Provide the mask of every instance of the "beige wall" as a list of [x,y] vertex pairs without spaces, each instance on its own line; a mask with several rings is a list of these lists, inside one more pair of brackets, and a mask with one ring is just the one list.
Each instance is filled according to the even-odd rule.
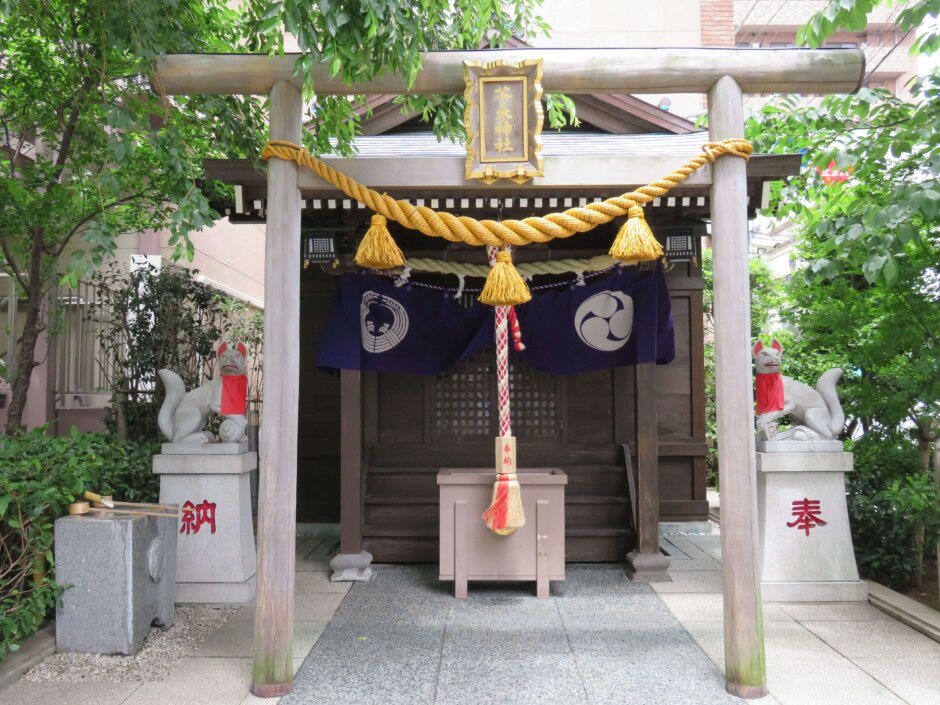
[[[701,47],[701,25],[698,1],[690,0],[545,0],[540,13],[553,28],[551,37],[538,36],[531,43],[541,47],[605,47]],[[671,112],[684,116],[700,112],[702,108],[702,99],[700,95],[666,94],[638,95],[654,105],[664,97],[669,97],[672,103]]]
[[[199,271],[205,282],[259,307],[263,307],[264,293],[264,250],[265,228],[263,224],[234,224],[226,218],[216,222],[213,227],[191,235],[195,248],[194,261],[181,260],[179,264]],[[172,255],[172,248],[166,245],[167,239],[164,235],[161,239],[161,254],[168,258]]]
[[[263,307],[264,291],[264,245],[265,229],[263,224],[234,224],[224,217],[211,227],[190,236],[195,248],[194,259],[190,262],[184,258],[177,263],[191,269],[197,269],[209,284],[259,307]],[[123,266],[129,266],[131,256],[137,254],[161,254],[167,263],[171,261],[173,249],[168,245],[169,233],[161,232],[154,235],[149,233],[136,233],[123,235],[118,238],[115,260]],[[66,262],[70,252],[78,246],[73,245],[64,253],[62,261]]]

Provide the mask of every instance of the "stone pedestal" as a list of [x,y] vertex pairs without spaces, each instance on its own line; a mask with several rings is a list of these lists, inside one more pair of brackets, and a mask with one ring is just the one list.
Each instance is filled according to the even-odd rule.
[[780,442],[770,451],[757,453],[758,501],[762,562],[761,571],[762,598],[767,601],[867,601],[867,585],[859,580],[850,531],[845,496],[845,473],[853,470],[853,454],[837,450],[822,452],[785,452],[786,442]]
[[671,582],[673,578],[669,575],[670,559],[660,553],[644,553],[638,550],[634,550],[627,553],[625,571],[628,578],[633,582]]
[[372,576],[371,563],[373,558],[372,554],[366,551],[362,551],[357,554],[338,554],[330,560],[329,565],[332,571],[331,582],[369,582]]
[[[216,444],[193,448],[190,454],[181,452],[181,444],[166,444],[163,453],[153,458],[153,471],[160,476],[160,502],[178,504],[181,508],[176,567],[177,603],[241,604],[253,600],[255,595],[256,554],[252,522],[249,475],[257,465],[257,453],[247,451],[247,444]],[[219,453],[208,452],[215,446],[219,447]]]
[[175,548],[178,536],[177,523],[174,517],[104,516],[66,516],[55,521],[55,577],[58,584],[66,586],[56,610],[56,643],[58,651],[132,655],[139,650],[154,623],[166,628],[172,626],[174,617]]

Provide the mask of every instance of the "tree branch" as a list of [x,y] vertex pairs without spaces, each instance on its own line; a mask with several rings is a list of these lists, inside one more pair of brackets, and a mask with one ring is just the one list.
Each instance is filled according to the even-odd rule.
[[23,290],[28,290],[28,282],[22,274],[20,266],[16,261],[10,249],[6,238],[0,238],[0,248],[3,252],[5,258],[10,267],[12,273],[15,278]]
[[55,167],[49,188],[57,184],[64,170],[80,114],[79,103],[94,84],[92,77],[86,77],[71,101],[73,106],[66,125],[63,130],[60,146],[54,163]]
[[140,190],[104,205],[98,210],[91,212],[78,221],[71,229],[64,238],[53,250],[50,254],[57,256],[61,255],[65,248],[73,237],[86,225],[97,216],[109,209],[126,204],[143,196],[147,190]]

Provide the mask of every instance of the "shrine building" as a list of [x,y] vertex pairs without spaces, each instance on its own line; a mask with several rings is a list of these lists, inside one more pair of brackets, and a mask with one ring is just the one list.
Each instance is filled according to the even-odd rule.
[[[497,434],[496,380],[492,344],[437,375],[345,371],[332,375],[317,368],[320,340],[333,300],[337,275],[354,271],[353,256],[373,213],[305,169],[299,174],[302,203],[303,270],[301,278],[297,518],[298,523],[341,522],[344,554],[368,550],[377,562],[436,562],[438,554],[438,471],[445,467],[493,467],[493,439]],[[702,251],[710,216],[710,182],[694,176],[646,208],[646,218],[666,252],[665,269],[675,333],[675,359],[668,364],[627,366],[568,375],[552,375],[511,356],[511,403],[519,467],[559,467],[567,474],[565,557],[567,561],[622,561],[637,545],[637,504],[656,502],[660,522],[707,521]],[[324,157],[330,166],[396,198],[474,218],[501,220],[563,210],[620,194],[652,180],[698,153],[709,136],[693,123],[626,94],[594,93],[573,96],[581,126],[543,132],[544,177],[520,185],[506,180],[489,185],[465,178],[465,146],[438,140],[418,117],[404,115],[389,95],[371,96],[354,158]],[[209,160],[206,174],[235,186],[235,202],[216,204],[234,222],[265,222],[267,179],[247,160]],[[515,263],[589,259],[606,256],[619,224],[611,223],[581,235],[514,251]],[[486,252],[422,235],[389,222],[389,229],[408,259],[486,265]],[[800,155],[752,155],[746,168],[749,216],[765,204],[770,182],[796,174]],[[407,283],[459,292],[462,284],[454,274],[412,271]],[[533,275],[529,286],[578,287],[582,272]],[[483,280],[467,278],[462,286],[479,291]]]

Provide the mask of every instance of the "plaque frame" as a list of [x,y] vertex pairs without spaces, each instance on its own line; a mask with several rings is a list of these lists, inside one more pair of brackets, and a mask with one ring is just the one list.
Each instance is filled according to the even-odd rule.
[[[465,119],[467,157],[465,175],[467,179],[478,179],[489,185],[500,179],[510,179],[521,184],[544,174],[543,168],[541,132],[544,120],[542,105],[542,59],[516,61],[464,61],[465,95],[466,102]],[[488,137],[492,131],[487,130],[487,87],[501,83],[513,87],[521,85],[516,91],[522,93],[522,114],[514,119],[510,136],[522,140],[522,148],[514,150],[516,154],[500,156]]]

